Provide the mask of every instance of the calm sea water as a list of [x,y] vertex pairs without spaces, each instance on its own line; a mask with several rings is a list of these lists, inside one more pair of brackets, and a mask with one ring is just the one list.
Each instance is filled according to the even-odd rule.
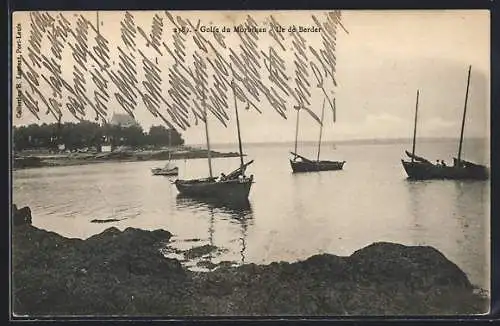
[[[427,245],[435,247],[466,272],[472,283],[489,290],[490,182],[440,181],[413,182],[407,180],[400,161],[405,149],[411,150],[411,144],[397,144],[360,145],[324,144],[322,148],[322,158],[348,161],[342,171],[301,174],[292,174],[288,161],[291,145],[247,145],[244,150],[254,162],[247,171],[256,177],[250,195],[250,207],[243,209],[216,207],[179,197],[171,178],[151,175],[150,169],[164,163],[156,161],[102,164],[21,170],[13,172],[13,202],[20,206],[29,205],[33,212],[33,225],[69,237],[86,238],[112,226],[120,228],[165,229],[174,234],[173,246],[183,250],[210,243],[220,248],[218,255],[211,256],[212,262],[231,261],[238,263],[269,263],[275,261],[296,261],[320,253],[347,255],[373,242],[388,241],[411,245]],[[417,152],[431,159],[444,159],[449,163],[457,148],[456,141],[419,143]],[[208,174],[206,159],[177,161],[181,178],[203,177]],[[465,159],[489,164],[487,145],[479,142],[469,142],[464,145]],[[238,158],[213,159],[214,173],[228,172],[239,166]],[[302,144],[298,150],[306,156],[315,157],[316,146]],[[123,219],[122,221],[102,224],[90,223],[94,219],[111,219]],[[214,148],[218,150],[238,150],[235,146]],[[192,267],[195,261],[186,263]]]

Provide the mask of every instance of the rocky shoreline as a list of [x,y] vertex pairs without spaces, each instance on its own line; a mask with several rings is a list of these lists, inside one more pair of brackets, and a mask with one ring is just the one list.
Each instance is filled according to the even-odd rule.
[[481,314],[488,311],[489,300],[476,292],[464,273],[433,247],[407,246],[391,243],[375,243],[359,250],[346,258],[328,254],[315,255],[303,261],[292,263],[279,262],[266,265],[247,264],[237,267],[223,265],[211,272],[192,272],[183,267],[178,260],[165,258],[163,250],[167,247],[172,234],[165,230],[148,231],[130,228],[121,231],[113,227],[85,240],[67,238],[32,226],[28,211],[24,210],[24,214],[18,213],[12,228],[12,273],[13,311],[17,316],[72,315],[195,316],[221,315],[248,316],[285,315],[341,315],[429,315]]
[[[128,162],[158,160],[167,160],[170,154],[171,159],[176,160],[207,158],[207,150],[188,147],[179,149],[173,150],[130,151],[125,151],[102,153],[78,153],[56,154],[39,154],[15,153],[12,165],[13,169],[19,169],[43,167],[49,167],[91,164],[109,162]],[[239,153],[235,152],[220,152],[211,150],[211,158],[239,157]]]

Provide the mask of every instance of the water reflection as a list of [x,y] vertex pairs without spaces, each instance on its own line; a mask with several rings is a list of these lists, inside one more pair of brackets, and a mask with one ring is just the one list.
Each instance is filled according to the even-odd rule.
[[[414,226],[422,227],[427,215],[439,218],[438,222],[444,222],[448,217],[460,223],[458,235],[467,236],[466,229],[472,225],[485,224],[480,221],[474,216],[488,216],[489,212],[486,211],[489,203],[488,194],[488,184],[483,181],[469,180],[450,180],[444,181],[428,180],[426,181],[408,180],[406,184],[409,200],[409,208]],[[452,194],[451,196],[442,196],[441,193]],[[430,214],[429,207],[433,208],[433,214]],[[441,212],[447,215],[433,215]]]
[[[456,190],[456,184],[462,182],[454,180],[425,180],[421,181],[413,180],[407,180],[406,185],[408,192],[409,206],[410,214],[412,218],[410,230],[412,231],[412,240],[418,245],[435,243],[445,241],[454,245],[450,248],[458,248],[463,245],[466,235],[463,224],[459,225],[462,213],[460,207],[463,205],[462,200]],[[442,193],[451,194],[451,196],[443,196]]]
[[247,199],[243,201],[225,202],[216,201],[216,200],[192,198],[181,194],[177,194],[176,199],[176,204],[177,208],[184,209],[189,208],[210,210],[228,215],[234,218],[242,218],[252,214],[252,206],[249,200]]
[[[469,259],[464,259],[462,263],[467,269],[476,266],[470,276],[473,284],[482,288],[488,294],[490,290],[490,254],[489,205],[490,201],[489,194],[489,183],[482,181],[470,181],[457,181],[453,184],[455,192],[455,203],[453,213],[459,224],[463,235],[463,245],[458,247],[468,246],[469,250],[476,258],[476,264]],[[477,216],[483,216],[483,218],[477,218]]]
[[[210,221],[208,230],[209,236],[209,243],[211,247],[214,247],[215,246],[214,241],[214,234],[215,230],[214,225],[214,214],[213,209],[210,208],[209,211],[210,218],[209,221]],[[211,250],[209,253],[209,261],[212,262],[213,257],[213,253]]]
[[483,181],[467,180],[428,180],[426,181],[407,181],[406,185],[409,211],[411,217],[409,231],[413,244],[420,245],[429,245],[440,249],[446,257],[463,269],[469,271],[469,276],[472,283],[481,287],[486,290],[489,288],[488,277],[483,277],[489,270],[489,262],[487,230],[489,218],[489,197],[488,192],[489,184]]
[[290,188],[291,192],[292,203],[294,211],[295,212],[297,217],[302,218],[304,218],[304,213],[303,200],[304,196],[302,193],[302,189],[305,189],[302,185],[302,181],[304,181],[299,178],[304,175],[297,174],[293,174],[292,173],[293,177],[291,180],[292,183]]
[[[233,225],[237,225],[239,230],[239,234],[235,236],[233,232],[228,236],[232,239],[220,239],[218,243],[223,242],[224,246],[236,239],[239,243],[239,254],[240,258],[239,263],[244,265],[246,258],[247,241],[248,229],[253,220],[253,211],[250,201],[226,202],[221,202],[208,200],[196,199],[178,194],[176,198],[176,205],[179,210],[191,210],[207,212],[209,217],[208,224],[209,245],[214,248],[216,247],[216,236],[217,230],[222,231],[228,231],[226,226],[218,224],[222,227],[216,228],[216,222],[227,221]],[[207,257],[210,264],[214,264],[215,257],[212,250]],[[227,248],[220,248],[223,250],[227,250]]]
[[423,222],[421,217],[427,212],[421,205],[424,201],[422,197],[426,187],[429,181],[425,181],[406,179],[407,183],[406,185],[408,190],[409,198],[409,208],[411,215],[410,225],[411,234],[413,243],[417,245],[421,245],[425,244],[422,242],[421,233],[424,229]]

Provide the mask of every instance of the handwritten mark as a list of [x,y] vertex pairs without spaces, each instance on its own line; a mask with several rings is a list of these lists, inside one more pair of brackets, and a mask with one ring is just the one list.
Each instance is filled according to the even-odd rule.
[[125,14],[125,19],[120,22],[121,28],[121,38],[126,47],[131,50],[134,51],[136,46],[135,39],[137,31],[133,15],[129,12],[127,11]]
[[[286,119],[288,108],[293,104],[296,109],[305,109],[314,119],[319,120],[311,108],[311,93],[314,87],[320,87],[327,98],[327,84],[332,80],[334,88],[337,84],[335,74],[336,59],[337,25],[348,33],[340,21],[340,11],[336,11],[321,15],[310,15],[311,19],[321,33],[321,47],[311,45],[301,32],[293,31],[285,38],[285,29],[271,14],[266,21],[270,28],[262,28],[250,14],[245,17],[243,23],[236,25],[232,31],[236,41],[228,47],[227,34],[216,28],[202,29],[203,21],[193,22],[180,16],[174,16],[168,12],[154,14],[147,32],[144,27],[137,24],[132,13],[126,11],[119,25],[121,43],[117,44],[105,38],[106,28],[98,27],[82,14],[69,16],[63,14],[31,13],[29,22],[31,29],[27,43],[27,57],[23,58],[21,76],[27,86],[19,92],[20,98],[34,116],[39,118],[41,110],[60,119],[64,108],[79,120],[85,118],[89,109],[93,109],[97,119],[106,117],[109,109],[116,103],[130,115],[135,116],[138,107],[145,107],[153,116],[161,118],[170,127],[176,126],[185,129],[191,126],[191,118],[204,120],[206,110],[226,126],[229,119],[228,90],[233,91],[237,100],[247,104],[247,108],[262,113],[262,101],[266,100],[272,109]],[[65,51],[70,51],[72,64],[62,66]],[[283,53],[292,48],[292,61],[286,61]],[[264,36],[271,40],[271,46],[262,47]],[[167,68],[159,60],[169,59]],[[164,70],[169,80],[164,82]],[[73,71],[65,72],[66,66]]]
[[163,56],[159,48],[160,44],[160,40],[162,39],[163,29],[163,18],[156,13],[153,18],[151,29],[151,32],[148,37],[141,27],[137,27],[137,31],[141,34],[146,41],[146,46],[151,47],[161,56]]

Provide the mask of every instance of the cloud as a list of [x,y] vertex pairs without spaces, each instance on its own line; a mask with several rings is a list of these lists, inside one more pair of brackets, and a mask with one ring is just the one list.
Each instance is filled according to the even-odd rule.
[[447,121],[439,117],[434,117],[420,123],[420,135],[426,137],[455,137],[460,123],[451,121]]

